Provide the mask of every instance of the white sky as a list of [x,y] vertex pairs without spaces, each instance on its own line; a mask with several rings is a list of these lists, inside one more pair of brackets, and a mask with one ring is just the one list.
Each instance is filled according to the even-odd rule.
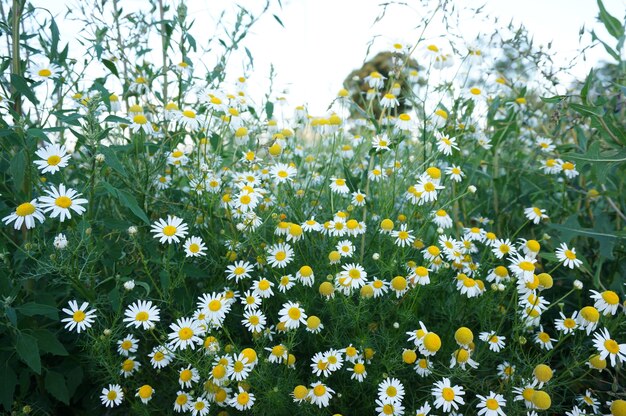
[[[270,65],[274,63],[277,73],[276,90],[287,90],[288,103],[292,107],[306,103],[311,114],[322,114],[341,87],[344,78],[364,61],[367,45],[374,36],[378,36],[370,53],[370,57],[397,40],[414,43],[422,31],[414,28],[419,21],[419,2],[415,0],[404,0],[410,7],[395,5],[390,6],[384,19],[372,27],[372,24],[381,11],[382,0],[282,0],[282,10],[276,5],[252,28],[252,32],[243,43],[252,53],[255,61],[254,73],[248,74],[251,96],[259,101],[266,90]],[[512,19],[516,24],[523,23],[539,45],[553,41],[553,49],[556,53],[555,62],[567,62],[576,55],[579,48],[579,31],[582,26],[595,29],[599,36],[610,44],[614,43],[596,18],[598,14],[596,0],[457,0],[456,6],[478,6],[484,3],[487,14],[498,18],[502,26]],[[194,35],[199,43],[205,41],[213,31],[215,20],[223,9],[229,10],[232,18],[237,3],[257,11],[264,2],[260,0],[223,1],[209,0],[186,0],[190,16],[196,19]],[[600,45],[587,52],[587,61],[580,60],[573,73],[582,79],[599,60],[610,58]],[[47,8],[54,14],[64,15],[65,4],[73,4],[75,0],[31,0],[37,6]],[[491,33],[490,27],[473,19],[468,19],[460,23],[469,40],[479,31]],[[611,14],[622,20],[626,10],[626,0],[604,0],[604,4]],[[61,28],[62,44],[81,30],[75,23],[63,24],[61,16],[56,20]],[[247,59],[242,48],[241,53],[234,56],[229,73],[231,80],[242,75],[240,62]],[[126,0],[121,2],[125,10],[134,10],[147,4],[147,0]],[[431,39],[443,33],[443,25],[434,24],[427,35]],[[273,12],[285,23],[283,29],[272,16]],[[591,41],[587,34],[583,39],[583,43]],[[178,1],[170,1],[174,9]],[[189,56],[193,60],[202,58],[198,56]]]

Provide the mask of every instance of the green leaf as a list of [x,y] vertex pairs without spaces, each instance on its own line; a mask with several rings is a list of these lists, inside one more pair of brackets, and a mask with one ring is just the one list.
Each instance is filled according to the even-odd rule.
[[265,105],[265,109],[267,118],[268,120],[272,119],[274,109],[274,105],[271,101],[267,101]]
[[59,317],[57,308],[49,305],[34,303],[36,302],[29,302],[17,307],[15,309],[23,315],[28,316],[33,316],[38,315],[47,317],[57,321],[59,320]]
[[599,251],[602,256],[607,259],[613,259],[613,247],[620,237],[617,235],[607,231],[586,228],[582,228],[578,222],[576,215],[572,215],[562,224],[556,224],[550,223],[546,225],[560,232],[562,239],[568,241],[577,236],[588,237],[596,240],[599,244]]
[[591,85],[594,73],[593,68],[592,68],[589,73],[582,88],[580,93],[582,101],[586,103],[588,103],[587,96],[588,98],[588,93],[590,86]]
[[117,69],[115,64],[110,60],[106,59],[102,59],[102,62],[109,71],[118,78],[119,78],[119,73]]
[[127,124],[131,124],[132,123],[128,120],[124,118],[114,115],[108,115],[104,120],[104,122],[111,122]]
[[15,192],[18,193],[22,190],[24,180],[25,168],[25,149],[21,149],[14,155],[10,162],[9,171],[13,179],[13,183]]
[[50,23],[51,43],[51,55],[53,56],[57,55],[58,44],[59,40],[59,30],[54,18],[52,18]]
[[620,63],[621,59],[618,53],[605,42],[598,38],[594,31],[591,32],[592,39],[593,41],[597,41],[601,43],[604,47],[607,52],[610,55],[617,61]]
[[146,297],[148,297],[150,293],[150,289],[151,291],[149,284],[146,282],[139,281],[135,281],[136,286],[140,286],[145,289],[146,293]]
[[58,340],[54,333],[46,329],[33,330],[33,334],[37,339],[41,352],[48,353],[59,356],[65,356],[70,355],[62,343]]
[[41,374],[41,362],[39,352],[38,342],[36,338],[30,335],[20,332],[17,336],[15,347],[18,355],[36,374]]
[[121,190],[117,190],[119,201],[125,206],[131,210],[139,219],[143,220],[147,225],[151,224],[147,216],[144,211],[140,208],[138,203],[134,196],[126,191]]
[[123,176],[127,175],[126,171],[124,167],[121,163],[116,154],[114,150],[110,147],[100,146],[99,150],[105,157],[105,163]]
[[569,106],[571,108],[575,111],[582,115],[587,116],[597,116],[601,117],[605,114],[604,113],[601,108],[592,106],[578,104],[574,103],[570,103]]
[[161,270],[159,274],[161,286],[163,290],[163,291],[167,291],[169,289],[170,283],[170,278],[169,273],[165,270]]
[[16,90],[27,98],[35,105],[40,104],[31,88],[27,85],[26,79],[16,74],[11,74],[10,78],[11,80],[11,84]]
[[285,27],[282,21],[279,17],[274,14],[273,15],[274,18],[284,29]]
[[138,218],[142,220],[149,226],[150,222],[144,211],[140,208],[138,203],[134,196],[126,191],[119,190],[106,181],[101,181],[102,186],[106,189],[108,193],[118,199],[122,205],[130,209]]
[[619,40],[624,34],[624,28],[619,20],[610,14],[608,12],[604,6],[602,0],[597,0],[598,6],[600,10],[599,18],[605,26],[608,32],[615,38]]
[[13,399],[15,388],[17,384],[17,377],[15,373],[12,368],[8,364],[8,362],[0,362],[0,380],[3,380],[0,384],[0,403],[8,413],[12,409]]
[[53,371],[47,371],[45,378],[45,386],[46,390],[50,393],[57,399],[69,406],[69,394],[68,390],[64,376],[60,373]]

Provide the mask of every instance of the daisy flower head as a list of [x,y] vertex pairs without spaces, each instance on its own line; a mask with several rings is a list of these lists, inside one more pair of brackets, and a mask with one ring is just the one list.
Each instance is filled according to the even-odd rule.
[[16,208],[15,212],[1,219],[7,226],[13,222],[14,222],[14,229],[19,230],[25,223],[27,229],[35,228],[36,223],[35,219],[43,223],[45,219],[44,213],[39,206],[36,199],[34,199],[29,202],[22,203]]
[[377,90],[382,88],[384,85],[384,80],[387,78],[378,72],[374,71],[364,78],[364,81],[368,83],[369,87]]
[[278,344],[272,347],[267,347],[264,349],[270,352],[268,359],[270,363],[276,363],[280,364],[284,362],[288,359],[288,351],[286,347],[282,344]]
[[396,96],[390,92],[384,94],[382,98],[380,100],[380,104],[382,108],[389,108],[393,109],[399,105],[399,102]]
[[429,176],[423,176],[414,187],[416,191],[420,194],[421,201],[429,202],[437,200],[438,194],[438,190],[444,189],[444,187],[440,185],[434,180]]
[[611,338],[609,331],[605,328],[594,334],[594,340],[593,342],[594,346],[600,355],[600,359],[604,360],[609,357],[612,366],[616,367],[616,362],[622,364],[626,362],[626,344],[618,344],[618,342]]
[[168,215],[167,220],[161,219],[157,220],[152,226],[150,232],[155,234],[153,238],[160,238],[159,242],[171,244],[173,242],[180,243],[180,238],[184,238],[187,234],[188,227],[180,217]]
[[79,198],[82,194],[71,188],[66,188],[64,184],[60,184],[58,188],[53,185],[45,191],[48,195],[40,197],[39,200],[45,213],[51,212],[50,217],[53,218],[60,217],[61,222],[71,218],[71,214],[70,209],[78,215],[82,215],[86,210],[82,205],[88,202],[85,198]]
[[266,323],[266,317],[261,311],[257,310],[250,310],[244,312],[243,319],[241,321],[244,326],[252,333],[259,333],[265,329]]
[[349,194],[350,190],[348,186],[347,185],[346,179],[334,177],[330,179],[331,181],[330,187],[332,191],[336,193],[341,195],[345,195]]
[[189,394],[181,390],[176,393],[176,398],[174,402],[174,411],[178,413],[187,412],[191,411],[191,407],[193,399]]
[[156,369],[165,368],[175,357],[172,351],[167,348],[163,346],[155,346],[152,351],[148,356],[150,360],[151,365]]
[[549,334],[543,330],[543,326],[541,324],[540,326],[540,331],[536,334],[535,335],[535,343],[540,346],[541,349],[549,350],[548,351],[553,349],[553,345],[552,343],[558,341],[555,339],[551,338]]
[[142,114],[137,114],[133,116],[132,122],[130,126],[131,132],[136,133],[142,131],[146,134],[150,134],[154,133],[154,129],[151,122],[145,114],[141,113]]
[[363,286],[366,282],[367,276],[368,275],[364,268],[360,264],[354,263],[349,263],[342,266],[342,269],[339,274],[339,279],[343,281],[343,284],[352,288],[359,288]]
[[237,410],[242,411],[250,409],[253,405],[255,401],[255,397],[254,394],[246,391],[239,385],[238,391],[229,401],[229,405],[236,408]]
[[586,306],[581,309],[577,317],[578,324],[580,329],[586,331],[588,336],[596,329],[599,322],[600,316],[599,310],[592,306]]
[[592,295],[591,298],[595,300],[594,306],[597,310],[605,315],[615,315],[619,306],[620,302],[619,296],[616,292],[609,290],[604,291],[600,293],[599,291],[591,290]]
[[290,302],[285,302],[279,312],[279,321],[285,324],[286,329],[296,329],[302,324],[306,325],[307,315],[302,307],[298,303]]
[[71,300],[69,303],[69,308],[63,308],[62,311],[69,315],[70,317],[62,319],[61,322],[66,322],[65,328],[71,331],[75,328],[78,333],[88,328],[90,328],[95,320],[95,309],[87,310],[89,303],[84,301],[79,308],[76,300]]
[[186,318],[182,317],[170,325],[172,332],[168,334],[168,338],[170,341],[170,346],[174,351],[187,349],[189,347],[195,350],[196,345],[200,345],[204,341],[198,336],[203,334],[205,331],[199,322],[191,318]]
[[297,173],[296,168],[290,165],[282,163],[278,163],[273,166],[270,170],[270,175],[273,177],[277,184],[288,182],[292,182]]
[[397,401],[387,400],[381,398],[377,398],[375,402],[376,406],[375,410],[379,416],[400,416],[404,415],[405,407],[401,403]]
[[463,405],[465,403],[463,397],[465,394],[463,387],[456,385],[452,386],[449,378],[444,378],[443,380],[436,382],[434,386],[431,390],[431,394],[434,396],[435,400],[434,404],[437,409],[441,409],[445,412],[449,412],[453,409],[458,411],[459,405]]
[[416,240],[412,233],[414,231],[406,229],[408,228],[407,224],[402,224],[399,230],[395,230],[391,232],[391,237],[396,239],[395,244],[401,247],[409,246]]
[[527,219],[535,224],[539,224],[542,220],[547,219],[550,217],[544,213],[547,211],[545,209],[541,209],[533,206],[534,207],[529,207],[524,209],[524,213]]
[[356,359],[352,367],[347,368],[348,371],[352,373],[351,378],[352,380],[356,380],[359,382],[363,382],[367,376],[367,372],[365,364],[362,359]]
[[141,363],[135,359],[135,356],[130,356],[124,360],[121,365],[120,375],[123,375],[125,379],[129,377],[133,374],[138,371],[141,366]]
[[479,339],[489,344],[489,349],[494,352],[499,352],[505,347],[505,343],[506,337],[497,335],[493,330],[489,332],[481,332],[479,335]]
[[437,141],[437,150],[447,156],[452,155],[452,150],[454,149],[459,150],[459,148],[454,137],[450,137],[447,135],[445,135],[438,131],[435,132],[435,137]]
[[227,266],[226,273],[228,273],[226,277],[230,280],[235,279],[236,283],[239,283],[240,280],[251,277],[250,273],[253,269],[253,265],[246,261],[237,261],[232,265]]
[[378,385],[378,398],[387,402],[400,403],[404,397],[405,393],[405,388],[399,380],[395,378],[387,378]]
[[100,398],[104,406],[114,408],[112,407],[118,406],[122,403],[124,396],[121,386],[118,384],[109,384],[108,389],[107,387],[103,388],[101,394]]
[[268,255],[267,260],[268,264],[273,267],[282,268],[286,267],[293,259],[294,255],[294,251],[290,245],[285,243],[279,243],[268,247],[267,250]]
[[572,179],[579,175],[579,173],[576,169],[576,168],[575,164],[571,162],[565,161],[560,164],[560,171],[562,171],[568,179]]
[[517,278],[526,282],[532,282],[534,279],[536,267],[535,265],[536,259],[528,256],[522,256],[518,253],[515,258],[511,258],[510,270],[515,274]]
[[209,323],[220,326],[225,318],[227,313],[230,312],[231,305],[234,299],[230,299],[226,294],[213,292],[210,294],[206,293],[199,297],[199,301],[197,304],[198,308],[204,313],[206,322]]
[[578,268],[582,265],[583,261],[576,257],[576,250],[573,246],[571,249],[565,243],[561,243],[560,247],[555,252],[557,259],[561,262],[563,262],[564,266],[568,267],[571,269]]
[[28,69],[27,73],[29,77],[37,81],[45,81],[59,77],[61,72],[61,67],[52,63],[48,62],[46,63],[34,64]]
[[179,370],[179,376],[178,381],[182,389],[183,388],[191,388],[193,383],[197,383],[200,379],[199,375],[198,370],[194,368],[190,365],[186,366],[188,367],[184,367]]
[[432,211],[431,216],[432,214],[433,221],[437,226],[444,229],[451,228],[453,225],[453,221],[447,212],[443,209],[438,209],[440,210]]
[[186,129],[192,130],[196,130],[200,127],[200,122],[198,117],[195,111],[191,109],[185,109],[185,110],[178,112],[178,122]]
[[196,236],[194,236],[187,239],[184,244],[184,248],[186,257],[198,257],[206,255],[206,246],[201,238]]
[[130,353],[135,353],[138,348],[138,341],[132,334],[128,334],[125,338],[117,341],[118,348],[117,350],[120,355],[128,357]]
[[509,380],[514,373],[516,368],[515,365],[510,364],[509,362],[505,361],[497,366],[497,371],[498,375],[501,380]]
[[140,300],[128,306],[125,312],[125,317],[122,322],[128,322],[127,327],[135,326],[135,328],[142,327],[145,331],[154,328],[156,322],[159,322],[160,318],[160,309],[155,306],[153,306],[152,301],[144,301]]
[[578,312],[576,310],[571,317],[567,317],[561,312],[559,313],[561,318],[555,320],[555,328],[559,331],[564,333],[562,334],[569,334],[574,332],[578,327],[577,316]]
[[483,415],[488,416],[506,416],[502,408],[506,406],[506,401],[503,395],[494,393],[495,392],[490,391],[489,395],[486,396],[476,395],[480,401],[477,406],[479,410],[478,413],[479,416]]
[[456,165],[451,165],[453,166],[447,167],[445,171],[448,176],[450,176],[451,180],[455,182],[460,182],[462,181],[465,174],[460,167]]
[[66,147],[64,145],[54,144],[49,144],[42,148],[36,151],[36,155],[42,160],[35,160],[34,162],[43,173],[51,173],[53,174],[57,172],[62,168],[67,166],[71,155],[67,153]]
[[335,391],[320,381],[311,384],[307,397],[310,400],[311,404],[318,406],[320,408],[324,407],[328,407],[329,403],[332,398]]

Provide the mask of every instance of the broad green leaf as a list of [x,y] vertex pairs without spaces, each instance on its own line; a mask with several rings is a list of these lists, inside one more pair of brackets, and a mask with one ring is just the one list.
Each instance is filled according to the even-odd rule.
[[568,241],[577,236],[581,236],[595,239],[599,244],[599,251],[601,255],[607,259],[613,259],[613,249],[620,236],[610,232],[586,228],[582,228],[574,215],[568,218],[566,222],[562,224],[556,224],[550,223],[546,225],[549,227],[559,231],[563,240]]
[[23,315],[28,316],[33,316],[37,315],[44,316],[57,321],[59,320],[58,310],[54,307],[49,305],[34,303],[36,302],[29,302],[14,308]]
[[25,166],[25,149],[21,149],[15,154],[11,160],[9,168],[9,172],[13,178],[14,190],[18,194],[22,189],[26,167]]
[[47,371],[45,378],[45,386],[46,390],[54,396],[58,400],[69,406],[69,394],[66,383],[65,378],[62,374],[54,371]]
[[18,92],[27,98],[35,105],[40,104],[36,97],[34,93],[26,81],[26,79],[19,75],[15,74],[11,74],[10,78],[11,80],[11,84],[16,90]]
[[571,103],[570,102],[569,107],[580,114],[586,116],[593,116],[593,115],[601,117],[605,114],[604,113],[601,108],[587,105],[583,105],[575,103]]
[[126,171],[124,167],[121,163],[116,154],[113,148],[104,146],[100,146],[99,150],[105,157],[105,163],[123,176],[127,175]]
[[50,331],[46,329],[33,330],[33,334],[37,339],[39,347],[42,352],[47,353],[53,354],[59,356],[65,356],[70,355],[62,343],[58,340],[55,334]]
[[582,88],[580,93],[582,101],[586,103],[588,103],[588,102],[587,98],[589,89],[592,82],[594,73],[593,69],[591,69],[588,75]]
[[15,347],[18,355],[36,374],[41,374],[41,363],[37,339],[31,335],[20,332],[17,336]]
[[272,119],[274,109],[274,105],[271,101],[267,101],[265,105],[265,109],[267,118],[268,120]]
[[604,6],[602,0],[597,0],[598,6],[600,10],[599,18],[603,23],[608,31],[614,38],[619,39],[624,35],[624,28],[619,20],[610,14],[608,12]]
[[128,208],[140,219],[149,225],[150,221],[145,213],[140,207],[137,201],[134,196],[126,191],[121,190],[117,190],[119,200],[122,204]]
[[119,73],[117,69],[115,64],[111,61],[107,59],[102,59],[102,62],[109,71],[118,78],[119,78]]
[[112,122],[126,124],[131,124],[131,122],[125,118],[114,115],[109,115],[103,120],[106,122]]
[[148,297],[150,293],[150,285],[146,282],[139,281],[135,281],[135,284],[145,289],[146,293],[146,297]]
[[17,377],[13,369],[9,366],[7,362],[0,362],[0,405],[2,405],[7,413],[12,409],[13,399],[14,394],[17,383]]

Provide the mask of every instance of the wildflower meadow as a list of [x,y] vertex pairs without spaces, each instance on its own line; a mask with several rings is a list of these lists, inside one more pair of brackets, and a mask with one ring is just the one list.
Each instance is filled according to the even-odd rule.
[[[421,37],[392,39],[345,80],[325,113],[313,114],[272,87],[262,95],[249,94],[255,58],[264,51],[245,48],[246,37],[266,15],[283,25],[279,14],[272,17],[269,2],[257,12],[239,7],[222,15],[225,22],[207,39],[196,38],[192,29],[204,24],[189,14],[185,1],[145,0],[145,10],[129,12],[122,0],[80,2],[64,16],[55,16],[25,0],[1,2],[0,143],[0,409],[7,415],[432,415],[541,416],[626,415],[626,163],[626,73],[624,21],[597,0],[597,18],[606,33],[589,33],[608,57],[582,78],[563,86],[549,48],[538,47],[524,27],[487,25],[481,37],[465,39],[452,18],[462,2],[416,0],[422,11]],[[72,49],[64,35],[62,17],[81,24],[80,49]],[[426,37],[432,22],[445,22],[446,37]],[[232,67],[233,55],[245,50],[245,65]],[[333,71],[330,62],[319,71]]]

